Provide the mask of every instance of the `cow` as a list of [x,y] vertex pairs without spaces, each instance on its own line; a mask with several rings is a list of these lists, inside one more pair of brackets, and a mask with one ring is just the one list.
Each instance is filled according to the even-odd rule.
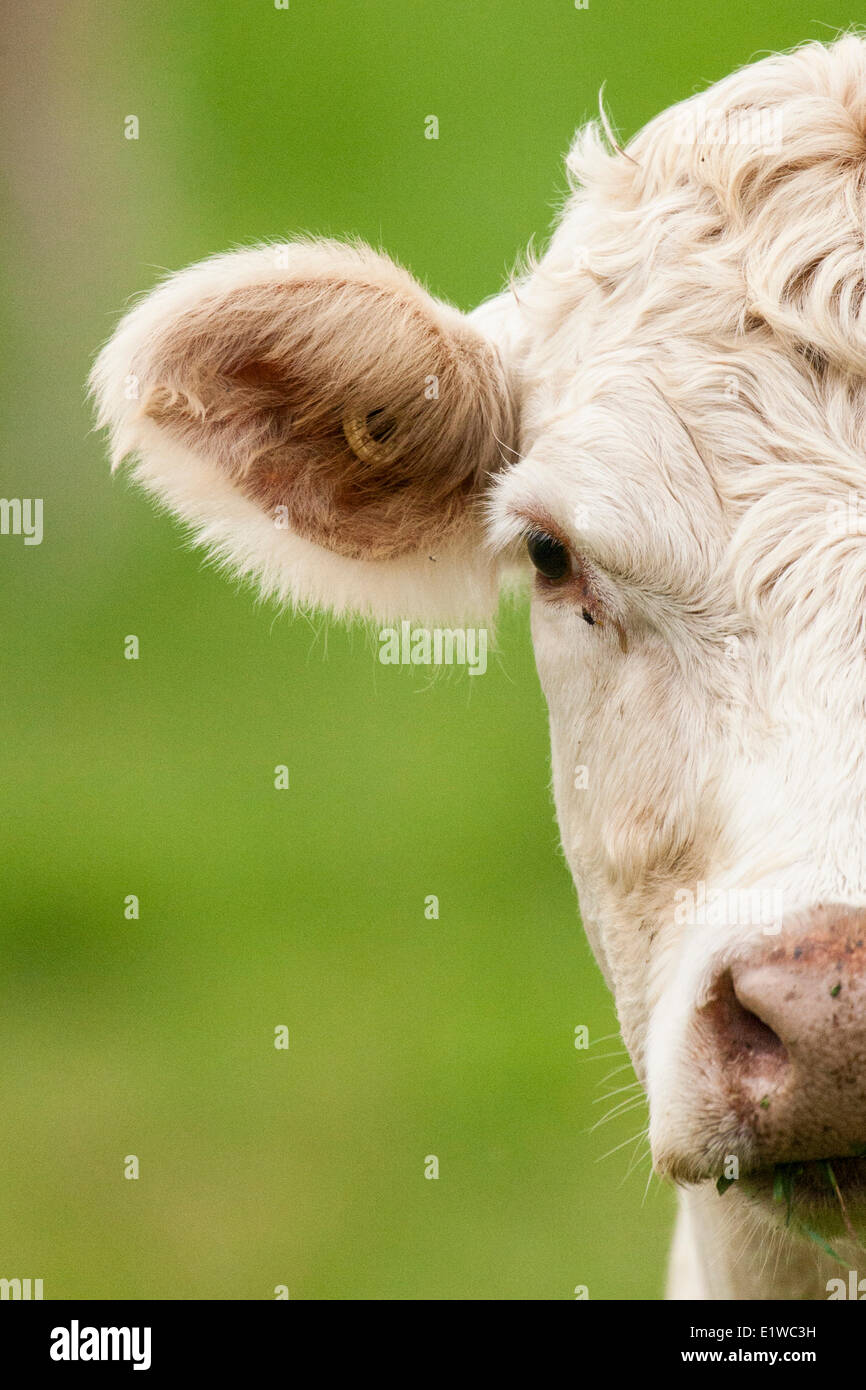
[[662,113],[622,148],[604,112],[578,132],[566,161],[571,191],[543,256],[528,259],[502,291],[467,315],[436,298],[389,257],[362,244],[305,238],[218,255],[170,277],[128,312],[96,361],[91,382],[116,465],[131,455],[136,480],[187,524],[207,553],[280,603],[384,623],[492,623],[501,589],[531,584],[531,636],[550,717],[554,803],[588,938],[615,999],[623,1040],[648,1099],[653,1169],[679,1189],[668,1297],[826,1299],[842,1264],[855,1271],[866,1219],[866,274],[866,42],[853,33],[762,59]]

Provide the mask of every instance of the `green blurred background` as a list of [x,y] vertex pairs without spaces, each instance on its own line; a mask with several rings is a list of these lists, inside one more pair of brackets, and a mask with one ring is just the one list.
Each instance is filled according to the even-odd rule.
[[[2,536],[2,997],[0,1001],[0,1276],[44,1278],[46,1297],[264,1299],[283,1283],[295,1299],[569,1299],[579,1283],[595,1298],[659,1298],[673,1201],[648,1174],[640,1108],[591,1133],[604,1091],[632,1079],[622,1064],[613,1008],[583,938],[549,798],[547,727],[522,606],[502,615],[498,655],[483,680],[379,666],[366,636],[275,614],[215,575],[122,476],[111,482],[83,393],[91,358],[127,300],[168,270],[231,245],[305,230],[378,242],[464,309],[496,290],[531,237],[542,243],[565,188],[562,160],[575,126],[594,112],[600,83],[621,134],[758,53],[828,34],[857,16],[816,11],[812,0],[743,0],[697,9],[691,0],[592,0],[585,11],[564,0],[293,0],[285,12],[268,0],[84,0],[36,2],[5,15],[4,143],[11,172],[2,371],[6,420],[1,495],[45,498],[45,540],[39,548]],[[290,791],[273,790],[275,764],[291,767]],[[122,659],[127,633],[140,636],[140,661]],[[124,920],[124,897],[140,896],[140,921]],[[590,1027],[590,1051],[574,1050],[576,1025]],[[424,897],[438,894],[440,920],[425,921]],[[426,1154],[440,1158],[440,1180],[424,1180]],[[138,1155],[140,1179],[123,1179],[125,1155]],[[272,1046],[277,1024],[290,1028],[289,1051]],[[439,142],[423,138],[428,113],[440,120]],[[126,115],[139,116],[140,139],[124,139]]]

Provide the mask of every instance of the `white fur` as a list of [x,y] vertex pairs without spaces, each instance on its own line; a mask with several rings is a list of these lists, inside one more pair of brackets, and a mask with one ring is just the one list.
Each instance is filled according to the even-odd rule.
[[[710,981],[730,957],[766,942],[761,926],[683,927],[674,920],[677,888],[769,886],[782,892],[787,919],[821,901],[862,906],[866,900],[866,669],[866,536],[835,534],[826,507],[866,491],[866,315],[863,308],[866,151],[866,44],[851,36],[828,49],[817,45],[749,67],[688,104],[692,113],[757,105],[778,110],[784,137],[779,150],[679,144],[674,135],[683,111],[666,112],[629,145],[628,157],[609,154],[594,127],[579,136],[569,163],[581,180],[545,257],[516,291],[522,307],[523,459],[495,488],[493,534],[504,545],[542,511],[613,590],[608,607],[627,628],[627,656],[613,637],[541,597],[533,605],[533,637],[550,712],[557,811],[589,934],[615,995],[626,1042],[649,1095],[653,1157],[658,1170],[705,1184],[684,1201],[671,1283],[673,1297],[824,1296],[832,1262],[775,1229],[773,1216],[734,1191],[720,1198],[709,1180],[727,1151],[749,1157],[729,1116],[697,1102],[687,1026]],[[781,1238],[784,1252],[771,1278],[761,1253]],[[589,768],[589,790],[573,786],[578,764]],[[752,1256],[735,1261],[749,1223]],[[802,349],[821,350],[820,372]]]

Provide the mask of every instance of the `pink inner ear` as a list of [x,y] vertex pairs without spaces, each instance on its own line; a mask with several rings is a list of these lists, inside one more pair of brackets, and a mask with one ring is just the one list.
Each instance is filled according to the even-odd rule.
[[357,558],[391,558],[421,549],[469,521],[472,500],[502,463],[500,444],[512,442],[514,431],[512,404],[497,353],[466,321],[440,307],[407,276],[399,288],[376,281],[381,259],[371,254],[367,277],[342,275],[248,286],[212,296],[168,325],[148,346],[148,363],[138,369],[144,383],[141,412],[228,473],[239,489],[270,513],[281,507],[289,528],[329,550]]

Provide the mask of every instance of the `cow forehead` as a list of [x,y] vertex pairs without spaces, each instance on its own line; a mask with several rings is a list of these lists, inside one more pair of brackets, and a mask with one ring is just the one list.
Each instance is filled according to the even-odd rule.
[[576,543],[604,556],[614,573],[636,574],[650,590],[672,595],[696,615],[720,612],[751,625],[782,651],[796,633],[798,658],[833,680],[840,661],[852,668],[862,662],[866,603],[866,264],[862,258],[866,153],[866,46],[854,38],[764,60],[658,117],[622,152],[591,125],[578,135],[567,163],[575,184],[546,254],[516,286],[516,324],[508,332],[521,402],[520,461],[496,489],[493,507],[497,519],[545,508]]
[[654,361],[616,358],[574,369],[574,380],[555,398],[544,383],[535,402],[529,397],[522,461],[509,471],[496,504],[532,519],[549,515],[579,551],[585,549],[615,576],[628,576],[658,592],[695,600],[702,592],[748,614],[781,617],[794,606],[803,620],[809,594],[819,603],[860,602],[866,595],[866,453],[858,439],[864,403],[852,407],[850,383],[825,377],[814,384],[776,348],[765,343],[750,345],[712,365],[708,345],[685,342],[674,347],[659,345]]
[[540,283],[527,286],[521,454],[511,487],[558,509],[558,518],[580,544],[583,526],[595,531],[620,572],[636,567],[651,586],[688,596],[713,574],[713,598],[752,615],[810,622],[825,604],[863,604],[866,594],[866,391],[862,377],[812,352],[800,340],[786,338],[748,310],[744,286],[728,290],[730,302],[712,293],[714,249],[704,263],[705,282],[699,287],[686,267],[669,267],[664,305],[636,278],[608,294],[592,283],[566,292],[567,314],[550,295],[549,271],[539,266]]
[[576,185],[545,255],[518,286],[523,457],[558,461],[572,447],[575,490],[608,492],[619,449],[623,508],[634,471],[642,468],[646,491],[689,497],[689,488],[706,492],[694,523],[702,531],[734,538],[736,590],[742,600],[763,601],[801,559],[827,580],[843,566],[857,595],[860,547],[841,534],[866,491],[866,266],[863,259],[864,179],[866,172],[866,49],[858,39],[844,39],[830,51],[818,46],[761,61],[655,119],[622,153],[590,126],[578,135],[567,164]]

